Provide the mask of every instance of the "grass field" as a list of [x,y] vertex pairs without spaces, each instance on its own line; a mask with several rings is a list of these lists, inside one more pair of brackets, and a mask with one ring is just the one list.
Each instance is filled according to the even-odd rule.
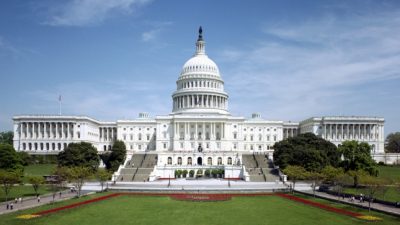
[[[39,176],[48,175],[52,173],[56,166],[56,164],[34,164],[36,165],[31,165],[24,167],[24,177],[22,178],[22,182],[26,184],[28,184],[28,176]],[[28,185],[27,186],[21,185],[17,185],[12,188],[8,199],[12,199],[22,197],[27,197],[36,195],[32,186]],[[51,192],[52,190],[50,186],[44,186],[44,185],[39,188],[39,194],[43,194]],[[0,202],[5,201],[5,195],[3,189],[1,189],[0,192]]]
[[[379,177],[394,180],[400,180],[400,166],[380,166],[378,167],[379,171]],[[384,193],[377,193],[377,198],[380,199],[388,201],[395,202],[400,201],[400,190],[399,190],[395,187],[388,187],[387,191]],[[347,193],[358,195],[362,193],[362,194],[367,195],[367,193],[365,189],[361,188],[346,188],[345,191]]]
[[[87,225],[96,224],[146,224],[161,224],[165,225],[174,224],[210,224],[208,225],[217,224],[221,225],[226,224],[235,224],[294,225],[305,224],[309,225],[318,224],[331,225],[369,224],[370,222],[363,221],[352,217],[341,215],[295,202],[276,196],[238,197],[233,197],[231,201],[213,202],[195,202],[179,201],[173,200],[168,197],[138,196],[121,196],[90,204],[73,209],[57,212],[53,214],[28,220],[19,219],[15,217],[22,214],[38,212],[42,210],[67,204],[78,201],[77,199],[52,205],[43,206],[39,208],[28,210],[7,215],[0,216],[0,224],[16,225],[23,224],[28,224],[32,225],[41,224],[63,225],[78,224],[83,224]],[[383,219],[383,221],[375,222],[375,224],[387,225],[400,223],[400,219],[387,216],[382,214],[372,213]],[[367,214],[367,211],[353,208],[343,205],[335,204],[335,206],[342,207]],[[90,196],[83,199],[93,198],[95,196]],[[332,204],[322,200],[318,200],[325,203]]]
[[35,164],[33,165],[29,165],[24,167],[24,176],[23,180],[25,183],[28,182],[27,179],[28,176],[37,176],[50,175],[56,167],[56,164]]

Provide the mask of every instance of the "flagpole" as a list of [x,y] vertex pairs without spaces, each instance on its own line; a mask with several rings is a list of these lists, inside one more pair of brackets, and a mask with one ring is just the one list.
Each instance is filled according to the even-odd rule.
[[62,99],[61,95],[59,95],[59,114],[61,117],[61,101]]

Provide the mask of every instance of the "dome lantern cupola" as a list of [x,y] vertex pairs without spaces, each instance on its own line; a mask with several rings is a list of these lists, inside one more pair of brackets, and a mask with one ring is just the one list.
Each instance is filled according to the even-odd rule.
[[196,44],[196,55],[204,55],[205,53],[205,43],[203,39],[202,32],[202,28],[200,25],[198,38]]

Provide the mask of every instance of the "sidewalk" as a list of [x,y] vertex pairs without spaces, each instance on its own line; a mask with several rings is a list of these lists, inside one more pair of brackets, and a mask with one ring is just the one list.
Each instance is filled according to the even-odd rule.
[[[338,196],[331,195],[324,192],[320,192],[316,191],[315,195],[321,198],[332,200],[338,202],[363,208],[368,209],[368,205],[369,203],[365,201],[363,202],[358,201],[360,200],[355,200],[352,202],[347,198],[338,198]],[[396,216],[400,216],[400,208],[398,208],[378,203],[371,202],[371,210],[377,211],[390,214]],[[303,193],[309,195],[313,195],[313,191],[306,191],[296,190],[296,192]]]
[[[35,207],[47,204],[53,202],[53,193],[48,193],[50,194],[40,195],[40,202],[38,202],[38,199],[34,196],[23,199],[22,198],[22,202],[15,203],[14,198],[10,201],[6,202],[1,202],[0,205],[0,215],[10,213],[21,210]],[[75,197],[77,195],[76,192],[71,192],[70,190],[66,190],[61,192],[61,197],[57,191],[54,200],[56,202],[61,201]],[[13,210],[9,209],[7,210],[6,205],[7,207],[7,203],[13,203]]]

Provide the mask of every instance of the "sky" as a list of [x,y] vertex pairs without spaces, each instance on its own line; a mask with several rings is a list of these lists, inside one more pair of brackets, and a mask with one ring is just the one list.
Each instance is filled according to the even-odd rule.
[[311,1],[221,0],[192,1],[162,0],[8,0],[0,1],[0,131],[12,130],[12,116],[24,114],[59,114],[59,96],[62,95],[62,115],[86,115],[102,121],[112,121],[137,118],[138,112],[147,112],[152,116],[169,114],[172,109],[172,95],[183,64],[194,54],[198,27],[202,26],[208,56],[216,62],[225,82],[225,89],[229,96],[229,109],[232,115],[250,117],[252,112],[259,112],[265,120],[301,121],[313,116],[377,116],[385,118],[385,135],[400,129],[400,1],[336,0]]

